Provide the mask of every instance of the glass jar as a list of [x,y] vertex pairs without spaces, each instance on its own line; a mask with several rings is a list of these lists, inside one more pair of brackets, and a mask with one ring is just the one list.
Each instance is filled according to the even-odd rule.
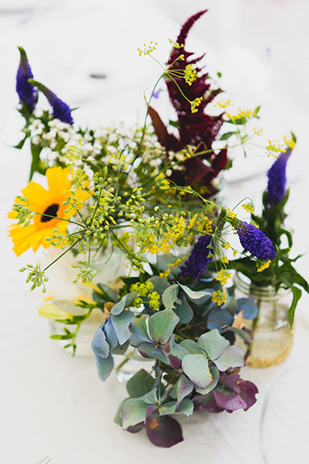
[[[93,255],[91,261],[91,267],[96,273],[91,284],[73,283],[77,270],[71,267],[86,258],[81,253],[75,256],[70,252],[65,255],[56,263],[50,269],[48,275],[49,278],[45,303],[54,305],[61,310],[74,315],[80,315],[84,314],[88,311],[76,305],[79,300],[92,302],[93,285],[100,283],[105,284],[116,290],[122,285],[119,276],[127,274],[127,261],[123,253],[117,248],[109,248],[102,251],[94,249]],[[105,320],[103,312],[99,309],[95,308],[87,319],[81,324],[76,337],[76,356],[93,356],[91,344],[94,334],[99,327]],[[64,327],[74,333],[76,325],[66,326],[49,318],[49,327],[51,335],[64,334]],[[44,260],[41,262],[42,268],[59,256],[59,250],[51,248],[45,253]],[[58,346],[62,348],[68,343],[67,340],[54,340]],[[65,350],[73,352],[71,348]]]
[[280,289],[277,293],[272,286],[264,287],[260,287],[253,285],[247,277],[236,272],[234,279],[236,298],[253,296],[258,309],[258,316],[253,320],[244,320],[245,326],[252,331],[253,339],[249,346],[250,352],[247,362],[247,366],[256,367],[266,367],[282,363],[288,356],[292,348],[293,342],[293,329],[291,330],[288,318],[288,310],[291,304],[292,295],[289,290]]

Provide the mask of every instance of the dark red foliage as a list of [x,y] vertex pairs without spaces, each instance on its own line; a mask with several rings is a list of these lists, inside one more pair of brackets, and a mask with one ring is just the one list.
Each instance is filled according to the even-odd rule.
[[[170,70],[184,70],[190,63],[198,73],[196,80],[189,86],[183,78],[175,78],[176,84],[171,78],[166,79],[169,96],[177,115],[179,136],[170,135],[155,109],[151,108],[149,113],[156,133],[161,144],[168,150],[178,151],[189,145],[196,146],[196,153],[208,150],[212,150],[212,146],[223,123],[223,114],[216,116],[211,116],[205,112],[206,106],[220,93],[222,89],[212,89],[208,79],[208,74],[202,72],[203,67],[197,65],[205,55],[196,58],[192,57],[193,53],[189,52],[185,49],[186,38],[192,26],[208,10],[203,10],[190,17],[182,27],[177,38],[177,43],[184,46],[180,48],[174,47],[167,62]],[[207,185],[207,196],[215,192],[211,181],[226,167],[228,161],[226,148],[218,153],[210,151],[185,162],[185,168],[183,172],[174,172],[170,178],[178,185],[192,185],[199,180],[199,187]],[[197,112],[192,113],[190,104],[181,93],[178,86],[191,102],[198,98],[203,98]],[[202,160],[208,160],[208,167],[204,164]],[[178,59],[180,55],[184,55],[184,60]]]

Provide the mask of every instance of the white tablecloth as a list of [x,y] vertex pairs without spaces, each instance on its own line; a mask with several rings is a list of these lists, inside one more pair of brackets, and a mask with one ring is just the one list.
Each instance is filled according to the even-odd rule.
[[[27,182],[29,159],[26,151],[18,152],[10,147],[19,140],[20,119],[14,109],[18,101],[13,90],[18,57],[16,45],[22,45],[27,51],[36,77],[54,90],[72,106],[81,106],[74,119],[79,123],[108,125],[110,121],[141,122],[144,114],[143,91],[151,88],[159,72],[155,64],[145,58],[138,58],[136,49],[149,40],[159,41],[158,56],[164,62],[169,49],[168,38],[175,38],[180,26],[149,1],[49,1],[33,2],[27,0],[24,13],[5,10],[5,1],[0,1],[0,49],[2,61],[0,80],[0,161],[1,255],[0,382],[0,464],[34,464],[48,455],[54,464],[151,463],[191,462],[213,464],[309,463],[308,424],[308,383],[309,325],[308,296],[304,296],[299,306],[294,348],[288,361],[282,365],[263,370],[243,369],[242,378],[255,381],[260,391],[258,402],[249,411],[215,415],[200,413],[182,421],[185,441],[172,449],[166,450],[153,447],[143,434],[133,435],[122,431],[113,421],[114,414],[126,390],[113,376],[104,384],[98,379],[94,359],[75,357],[63,352],[49,339],[46,321],[39,318],[35,310],[36,304],[18,269],[33,258],[30,252],[17,259],[13,254],[10,241],[6,238],[8,222],[5,217],[17,193]],[[237,53],[229,59],[222,50],[216,49],[215,39],[210,46],[192,34],[190,49],[209,49],[208,57],[214,73],[224,68],[235,100],[263,103],[266,124],[270,130],[285,132],[290,128],[297,132],[299,144],[289,163],[289,176],[291,190],[289,223],[295,231],[295,254],[308,252],[308,111],[289,96],[276,92],[278,76],[259,62],[253,52],[236,43],[232,44]],[[235,174],[230,177],[228,201],[231,208],[244,196],[251,195],[257,202],[265,185],[265,172],[271,160],[258,161],[252,173],[252,162],[240,158],[236,160]],[[250,80],[242,81],[243,74],[232,65],[244,56],[255,70]],[[299,262],[298,270],[308,277],[309,260],[307,255]],[[103,80],[89,79],[89,73],[102,73],[108,76]],[[201,2],[192,2],[192,13],[198,10]],[[160,111],[169,111],[163,98]],[[13,1],[10,9],[19,2]],[[34,3],[39,9],[32,10]]]

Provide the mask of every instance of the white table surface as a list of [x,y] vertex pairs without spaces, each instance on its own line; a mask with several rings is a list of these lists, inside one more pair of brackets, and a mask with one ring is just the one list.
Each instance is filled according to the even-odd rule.
[[[0,209],[1,239],[0,244],[1,268],[0,370],[0,464],[34,464],[48,455],[54,464],[151,463],[193,462],[211,464],[309,463],[308,412],[309,299],[305,294],[298,308],[295,342],[290,358],[283,365],[260,370],[246,368],[242,370],[242,378],[254,381],[260,390],[257,404],[247,412],[240,411],[215,415],[200,413],[182,421],[185,441],[170,450],[156,448],[148,442],[144,434],[134,435],[124,432],[113,421],[114,414],[125,393],[124,388],[113,376],[105,383],[100,382],[93,358],[70,357],[49,340],[46,321],[38,317],[35,309],[37,305],[18,269],[33,258],[30,251],[16,259],[6,236],[8,222],[5,216],[18,192],[27,182],[29,159],[26,151],[17,151],[10,147],[19,140],[20,119],[14,108],[17,103],[14,87],[18,56],[16,45],[22,45],[27,50],[36,78],[47,84],[72,106],[81,106],[74,119],[81,124],[107,125],[112,121],[123,121],[132,125],[144,115],[143,91],[152,86],[159,71],[151,61],[137,56],[136,48],[149,40],[159,41],[158,56],[163,62],[169,50],[168,37],[176,38],[179,26],[160,2],[136,0],[99,1],[94,0],[25,2],[31,13],[17,15],[1,13],[8,3],[1,0],[0,5],[0,50],[2,59],[2,71],[0,75]],[[289,163],[289,180],[291,189],[289,225],[294,229],[295,253],[307,253],[299,263],[298,270],[308,279],[309,258],[308,231],[308,111],[292,94],[281,93],[292,84],[280,81],[279,92],[276,83],[279,79],[276,69],[265,68],[252,51],[237,43],[233,44],[236,54],[229,59],[221,45],[216,49],[215,39],[208,47],[203,38],[192,35],[189,49],[209,50],[208,58],[214,72],[224,69],[229,89],[237,102],[264,103],[264,121],[270,131],[294,129],[299,138],[299,144]],[[235,160],[239,175],[230,177],[228,201],[231,207],[249,193],[257,202],[265,185],[265,173],[271,160],[258,161],[256,171],[259,175],[246,178],[256,160]],[[255,71],[245,86],[237,66],[244,56]],[[175,18],[183,21],[188,13],[188,5],[182,2]],[[106,73],[107,80],[95,81],[87,76],[94,72]],[[199,9],[201,2],[192,1],[192,14]],[[163,100],[160,112],[169,110]],[[261,435],[261,421],[264,412],[265,416]],[[267,452],[268,462],[262,454],[263,449]],[[22,0],[10,4],[19,7]],[[186,13],[179,19],[182,9]],[[38,9],[30,10],[35,3]]]

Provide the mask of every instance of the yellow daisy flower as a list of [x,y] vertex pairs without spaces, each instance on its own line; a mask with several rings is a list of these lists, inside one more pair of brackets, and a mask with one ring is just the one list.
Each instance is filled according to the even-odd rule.
[[[14,245],[13,249],[17,256],[19,256],[31,247],[35,253],[41,245],[45,248],[50,247],[51,243],[45,239],[52,237],[54,230],[57,229],[61,235],[65,235],[67,228],[68,222],[61,219],[69,220],[72,216],[76,214],[76,209],[63,204],[67,200],[70,193],[71,185],[69,178],[73,171],[67,169],[63,169],[59,167],[47,169],[46,174],[48,186],[48,190],[36,182],[30,181],[26,188],[22,189],[22,194],[28,201],[28,206],[31,212],[36,213],[27,227],[20,224],[15,224],[9,227],[9,235],[12,239]],[[79,188],[74,193],[76,200],[78,211],[82,208],[83,204],[91,195]],[[12,211],[8,216],[13,219],[16,219],[16,212]],[[16,198],[16,202],[21,201]],[[53,218],[48,216],[56,216]]]

